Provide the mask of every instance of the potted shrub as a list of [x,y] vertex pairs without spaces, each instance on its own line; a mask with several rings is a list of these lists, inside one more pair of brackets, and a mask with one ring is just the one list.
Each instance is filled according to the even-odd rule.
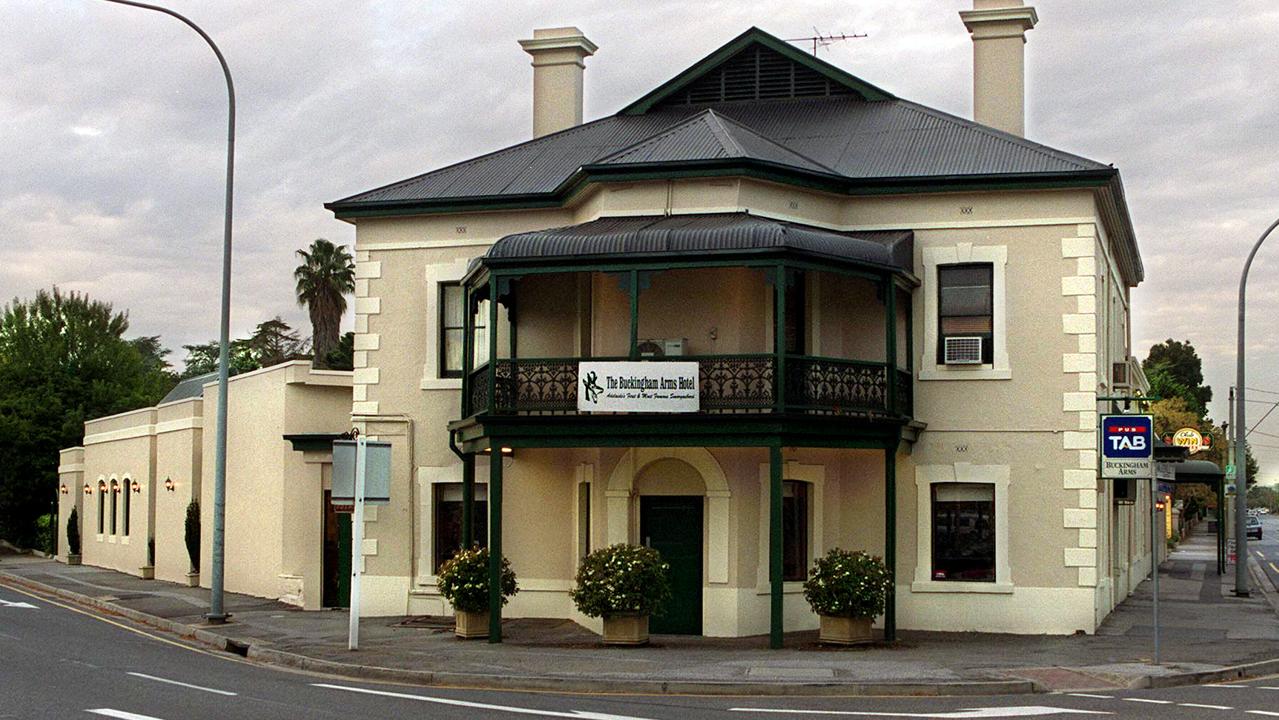
[[188,586],[195,587],[199,585],[200,552],[200,510],[198,501],[193,500],[187,505],[184,529],[185,546],[189,556],[190,568],[187,577]]
[[[438,574],[438,589],[453,607],[455,612],[455,635],[460,638],[486,638],[489,633],[490,610],[489,603],[489,550],[479,546],[468,549],[461,549],[442,565]],[[507,599],[518,592],[516,577],[507,559],[503,557],[501,565],[500,593],[502,606],[507,603]]]
[[584,557],[577,573],[575,586],[570,595],[578,609],[588,617],[603,617],[604,643],[610,645],[645,645],[649,638],[648,628],[650,615],[660,611],[671,598],[669,567],[655,549],[635,545],[617,544],[597,550]]
[[816,560],[804,585],[804,596],[812,608],[820,617],[820,642],[847,645],[871,642],[871,621],[884,612],[886,596],[893,582],[892,575],[880,558],[871,556],[861,551],[847,551],[836,548]]
[[68,553],[67,554],[67,565],[81,565],[81,541],[77,510],[73,507],[70,512],[67,523],[66,532]]

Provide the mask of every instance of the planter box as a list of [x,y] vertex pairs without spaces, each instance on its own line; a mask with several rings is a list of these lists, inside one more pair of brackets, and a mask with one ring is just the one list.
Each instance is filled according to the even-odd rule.
[[187,573],[186,577],[187,587],[198,587],[199,585],[200,575],[198,571],[196,572],[191,572]]
[[82,561],[82,556],[79,554],[68,554],[66,557],[66,564],[70,566],[76,566],[81,565]]
[[154,579],[154,567],[149,565],[140,568],[140,575],[142,579]]
[[823,643],[842,645],[852,645],[869,643],[873,641],[871,626],[872,618],[855,618],[820,615],[820,622],[819,641]]
[[603,636],[605,645],[617,645],[634,646],[647,644],[649,640],[649,614],[625,613],[603,616]]
[[490,613],[486,611],[481,613],[455,610],[455,634],[458,638],[469,639],[487,638],[489,634]]

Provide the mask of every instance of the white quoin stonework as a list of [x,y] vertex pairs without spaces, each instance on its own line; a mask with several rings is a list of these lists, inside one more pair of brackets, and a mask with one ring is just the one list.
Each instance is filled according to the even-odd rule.
[[355,369],[353,381],[353,399],[352,414],[357,415],[376,415],[379,409],[378,402],[368,400],[368,386],[378,384],[380,374],[377,367],[369,367],[369,352],[380,349],[380,334],[369,332],[369,317],[381,314],[381,299],[371,295],[371,283],[382,278],[382,262],[370,260],[368,251],[358,251],[355,267],[355,297],[354,304],[355,316],[353,365]]
[[1062,411],[1077,418],[1077,430],[1063,433],[1064,450],[1079,450],[1080,464],[1078,469],[1063,470],[1063,491],[1077,499],[1063,510],[1063,527],[1079,530],[1078,547],[1064,547],[1063,560],[1066,567],[1077,569],[1079,586],[1092,587],[1097,586],[1097,485],[1095,465],[1095,451],[1097,414],[1096,281],[1096,227],[1091,224],[1079,224],[1076,229],[1077,235],[1061,239],[1062,257],[1068,268],[1061,281],[1061,290],[1068,311],[1062,314],[1062,330],[1068,336],[1075,337],[1078,351],[1063,353],[1062,368],[1067,379],[1062,399]]

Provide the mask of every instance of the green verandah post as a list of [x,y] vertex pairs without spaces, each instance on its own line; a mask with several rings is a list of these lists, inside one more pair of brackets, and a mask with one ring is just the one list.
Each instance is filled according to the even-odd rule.
[[489,643],[502,643],[501,627],[502,607],[501,581],[502,567],[502,497],[503,459],[498,438],[491,438],[491,449],[489,457],[490,476],[488,485],[489,533],[488,547],[489,551]]
[[769,447],[770,485],[769,516],[770,520],[769,541],[770,618],[770,648],[779,649],[783,647],[784,622],[783,617],[783,521],[782,513],[783,493],[782,451],[779,444]]
[[896,452],[900,440],[892,440],[885,450],[885,543],[884,560],[892,578],[886,598],[884,621],[884,641],[894,641],[896,634],[896,619],[895,590],[897,582],[896,549]]
[[474,544],[474,492],[475,470],[475,454],[467,453],[463,461],[462,476],[463,511],[462,528],[462,547],[467,550]]
[[[501,564],[502,558],[501,535],[502,458],[500,441],[496,438],[490,438],[489,458],[490,478],[488,490],[489,524],[489,608],[490,614],[489,643],[501,643]],[[497,330],[498,312],[497,305],[499,294],[497,276],[489,275],[489,323],[488,328],[489,360],[488,376],[489,386],[489,412],[495,412],[497,405],[496,367],[498,352],[498,334]]]

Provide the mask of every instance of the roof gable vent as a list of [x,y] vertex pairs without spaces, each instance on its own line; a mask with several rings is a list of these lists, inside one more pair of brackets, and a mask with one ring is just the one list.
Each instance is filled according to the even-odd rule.
[[769,48],[755,44],[745,48],[689,85],[662,101],[658,106],[698,105],[728,102],[813,97],[858,96],[852,89],[792,60]]

